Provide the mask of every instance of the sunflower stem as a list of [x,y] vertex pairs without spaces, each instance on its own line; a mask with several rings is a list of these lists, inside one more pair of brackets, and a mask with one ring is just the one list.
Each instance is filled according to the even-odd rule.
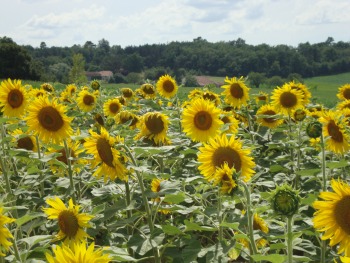
[[[148,200],[146,196],[145,188],[142,175],[139,171],[135,170],[136,175],[137,177],[141,192],[143,201],[145,208],[147,217],[146,218],[146,219],[148,223],[151,235],[153,235],[152,234],[154,230],[154,226],[152,218],[152,215]],[[126,151],[132,162],[134,166],[138,166],[135,158],[130,149],[125,144],[121,144],[121,148],[122,146]],[[155,263],[161,263],[160,259],[159,250],[157,247],[153,247],[154,254],[155,258]]]
[[44,188],[43,176],[42,169],[43,171],[42,166],[41,159],[40,144],[38,135],[35,136],[36,140],[37,148],[38,158],[40,162],[41,169],[39,169],[40,171],[40,197],[44,197],[45,193]]
[[[321,134],[321,145],[322,159],[321,163],[322,169],[322,188],[323,192],[325,192],[327,187],[326,184],[326,165],[325,150],[324,137],[322,133]],[[323,240],[321,242],[321,256],[320,263],[325,263],[326,247],[326,242],[327,241]]]
[[245,107],[247,117],[248,121],[249,132],[253,146],[255,143],[255,139],[253,127],[251,116],[250,117],[249,111],[247,107]]
[[287,249],[288,263],[292,263],[293,261],[293,226],[293,216],[288,216],[287,219]]
[[254,238],[253,220],[253,216],[251,208],[251,194],[250,189],[246,183],[242,181],[242,183],[246,197],[247,202],[246,207],[247,205],[247,210],[248,228],[248,234],[250,242],[250,254],[251,256],[257,254],[257,249]]
[[73,174],[71,162],[70,156],[71,156],[70,148],[68,146],[66,139],[64,139],[64,148],[65,150],[68,167],[68,173],[70,184],[70,190],[72,199],[74,204],[76,204],[75,187],[73,178]]
[[[301,137],[301,122],[299,122],[298,125],[298,131],[297,129],[298,134],[298,138],[297,155],[297,160],[296,171],[298,171],[300,170],[301,154],[301,146],[302,142]],[[295,189],[298,189],[299,182],[300,176],[301,175],[296,174],[295,179]]]
[[[129,206],[131,203],[131,199],[129,183],[128,181],[125,181],[125,186],[126,202],[126,206],[129,207]],[[127,229],[127,233],[130,238],[132,234],[132,228],[130,224],[128,224]],[[130,219],[132,216],[132,211],[129,209],[127,209],[126,214],[127,212],[127,219]],[[129,246],[128,249],[129,254],[133,256],[134,255],[133,251]]]

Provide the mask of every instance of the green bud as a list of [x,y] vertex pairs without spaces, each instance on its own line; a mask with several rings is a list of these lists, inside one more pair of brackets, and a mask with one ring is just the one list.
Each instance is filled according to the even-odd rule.
[[100,86],[100,85],[99,81],[95,80],[94,79],[91,83],[91,88],[94,90],[99,90]]
[[288,185],[284,185],[284,186],[277,187],[272,196],[271,203],[273,209],[277,214],[285,216],[291,216],[298,212],[300,202],[300,198],[297,191],[293,189],[289,186]]
[[317,138],[321,136],[322,132],[322,125],[321,123],[317,121],[313,121],[307,125],[306,130],[307,135],[311,138]]
[[294,112],[293,116],[294,114],[294,120],[299,121],[303,121],[306,117],[306,111],[303,109],[298,109]]

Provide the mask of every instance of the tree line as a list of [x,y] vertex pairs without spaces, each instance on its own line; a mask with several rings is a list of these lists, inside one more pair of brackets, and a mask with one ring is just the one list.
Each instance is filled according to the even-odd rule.
[[88,40],[84,45],[74,45],[70,47],[48,47],[45,42],[41,42],[40,46],[36,48],[29,45],[17,45],[12,39],[5,36],[0,38],[0,78],[12,78],[67,83],[71,82],[71,72],[74,67],[74,56],[80,53],[83,60],[84,71],[101,71],[108,70],[113,72],[113,77],[110,81],[115,83],[128,82],[135,82],[137,77],[154,80],[165,73],[170,74],[180,81],[195,75],[227,76],[231,77],[250,76],[257,78],[272,78],[277,77],[286,78],[292,74],[305,78],[323,75],[332,75],[350,71],[350,42],[335,42],[332,37],[328,37],[326,41],[320,43],[310,44],[309,42],[301,43],[296,47],[280,44],[282,45],[271,46],[266,44],[250,45],[240,38],[230,41],[222,41],[213,43],[199,37],[187,42],[179,42],[175,41],[165,44],[148,44],[137,46],[128,46],[124,48],[118,45],[110,45],[108,40],[102,39],[96,44]]

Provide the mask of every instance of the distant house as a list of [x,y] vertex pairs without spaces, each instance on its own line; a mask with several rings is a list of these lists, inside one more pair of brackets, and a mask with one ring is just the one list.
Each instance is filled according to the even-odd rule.
[[104,81],[108,82],[113,76],[113,72],[111,71],[99,71],[95,72],[85,72],[86,78],[87,76],[88,81],[95,80],[95,79]]
[[219,87],[224,84],[222,83],[220,83],[211,79],[209,78],[211,77],[203,76],[193,76],[196,78],[198,85],[203,87],[204,86],[211,84],[213,84],[218,87]]

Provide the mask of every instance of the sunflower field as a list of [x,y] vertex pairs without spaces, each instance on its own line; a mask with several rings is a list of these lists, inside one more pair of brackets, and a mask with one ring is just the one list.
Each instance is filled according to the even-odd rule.
[[350,262],[350,187],[347,175],[350,169],[349,155],[350,145],[350,84],[340,85],[337,95],[338,104],[332,108],[313,102],[311,93],[305,84],[292,81],[272,90],[270,94],[262,92],[253,93],[243,77],[226,78],[219,94],[209,87],[192,89],[184,100],[177,95],[182,88],[171,75],[163,75],[158,80],[148,81],[136,88],[106,89],[97,79],[86,85],[69,84],[62,90],[57,90],[49,83],[34,87],[19,80],[2,80],[0,90],[1,125],[0,168],[1,191],[0,206],[0,262],[98,263],[121,262],[189,263],[194,262]]

